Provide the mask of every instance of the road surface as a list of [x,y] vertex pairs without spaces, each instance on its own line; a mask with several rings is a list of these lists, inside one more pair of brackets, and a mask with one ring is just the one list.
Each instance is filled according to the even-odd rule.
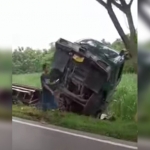
[[101,137],[97,135],[90,134],[62,128],[53,126],[43,125],[39,123],[34,122],[15,118],[14,120],[13,118],[13,127],[12,144],[13,150],[105,150],[103,149],[110,150],[128,150],[137,149],[136,144],[134,143],[124,142],[104,137]]

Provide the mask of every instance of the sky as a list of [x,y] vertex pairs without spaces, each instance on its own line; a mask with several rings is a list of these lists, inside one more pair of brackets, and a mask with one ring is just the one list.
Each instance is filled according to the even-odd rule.
[[[107,41],[112,42],[117,38],[120,38],[106,10],[95,0],[12,0],[14,1],[6,0],[0,0],[0,46],[5,46],[12,45],[13,50],[19,46],[35,48],[39,49],[48,48],[50,43],[62,38],[72,41],[72,42],[80,39],[87,38],[93,38],[97,40],[102,40],[103,38]],[[114,8],[116,14],[126,34],[129,30],[125,16],[122,12],[116,8]],[[137,6],[137,0],[134,0],[132,7],[132,12],[135,25],[136,29],[138,27]],[[147,30],[143,30],[140,34],[146,36]],[[142,26],[143,24],[139,25]]]

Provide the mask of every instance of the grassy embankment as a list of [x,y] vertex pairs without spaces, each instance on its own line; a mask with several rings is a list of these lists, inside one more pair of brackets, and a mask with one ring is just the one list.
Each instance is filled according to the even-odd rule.
[[[124,74],[121,82],[117,89],[117,91],[113,97],[113,101],[109,108],[112,113],[116,116],[117,120],[113,122],[104,121],[100,121],[92,118],[91,117],[79,116],[75,114],[69,113],[51,112],[50,111],[46,117],[45,115],[45,120],[51,124],[57,125],[69,128],[74,129],[90,132],[94,133],[113,137],[132,141],[136,141],[137,137],[137,125],[134,121],[134,116],[136,111],[136,107],[137,85],[137,79],[136,75],[132,74],[126,74],[125,76]],[[34,108],[33,108],[22,106],[13,106],[13,116],[21,117],[23,118],[35,120],[39,121],[41,114],[42,113]],[[40,82],[39,80],[40,74],[28,74],[24,75],[13,75],[12,80],[13,83],[17,83],[21,84],[34,86],[36,87],[40,87]]]

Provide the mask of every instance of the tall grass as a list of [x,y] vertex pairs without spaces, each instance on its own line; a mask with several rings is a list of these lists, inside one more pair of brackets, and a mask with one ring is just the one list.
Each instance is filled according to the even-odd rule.
[[113,97],[113,100],[110,106],[111,113],[112,112],[113,112],[117,118],[124,120],[133,120],[133,118],[136,112],[137,104],[137,76],[134,74],[125,74],[122,79],[118,87],[117,86],[117,90]]
[[[133,120],[133,118],[136,112],[137,98],[137,76],[134,74],[124,74],[122,78],[121,82],[117,88],[117,90],[112,99],[112,103],[110,105],[109,109],[117,118],[121,120],[125,120],[128,121]],[[12,81],[13,83],[17,83],[27,85],[38,87],[41,87],[40,82],[40,74],[36,73],[34,74],[14,75],[12,77]]]

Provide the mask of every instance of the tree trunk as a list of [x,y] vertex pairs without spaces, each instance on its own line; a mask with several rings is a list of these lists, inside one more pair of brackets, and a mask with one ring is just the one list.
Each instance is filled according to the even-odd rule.
[[130,38],[130,46],[129,50],[128,50],[131,55],[131,57],[133,64],[135,72],[137,73],[138,70],[137,65],[138,58],[137,49],[137,42],[136,44],[135,39]]
[[132,16],[130,7],[127,9],[126,9],[125,13],[128,21],[130,32],[130,48],[128,50],[132,56],[132,59],[135,70],[137,73],[137,45],[136,38],[137,36],[133,20],[133,17]]
[[132,16],[130,7],[127,9],[126,9],[125,13],[128,21],[130,32],[130,38],[134,39],[135,41],[136,37],[136,32],[133,20],[133,17]]
[[113,23],[121,38],[127,50],[130,49],[130,44],[128,43],[130,43],[128,39],[121,26],[112,8],[112,7],[111,5],[109,9],[107,9],[108,11],[108,13]]

